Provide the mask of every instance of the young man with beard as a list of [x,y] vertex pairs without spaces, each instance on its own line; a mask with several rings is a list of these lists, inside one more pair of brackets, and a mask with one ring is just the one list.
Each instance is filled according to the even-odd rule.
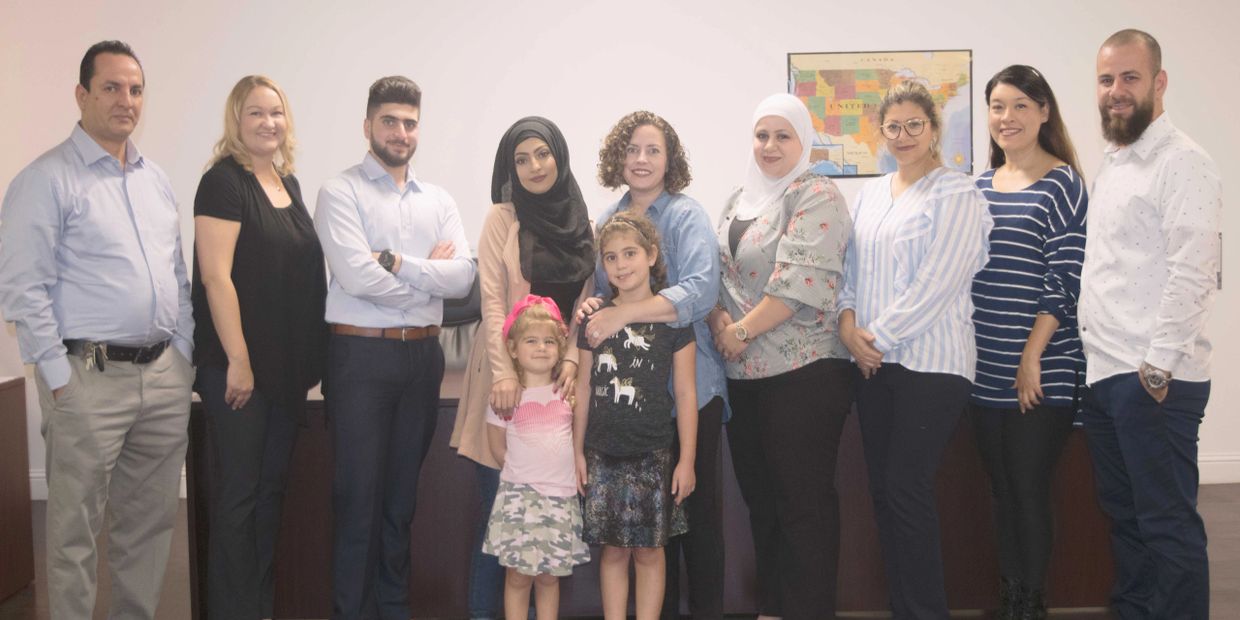
[[474,267],[455,202],[443,189],[417,179],[409,162],[417,148],[421,91],[412,80],[398,76],[382,78],[371,85],[363,131],[371,147],[362,162],[323,184],[316,207],[316,227],[331,273],[325,314],[331,333],[325,394],[334,446],[333,620],[364,618],[411,618],[408,593],[410,563],[410,526],[415,510],[419,472],[434,433],[445,359],[437,338],[444,299],[467,295],[474,279]]
[[1106,39],[1097,56],[1097,91],[1104,135],[1109,143],[1092,192],[1079,307],[1081,336],[1087,359],[1087,385],[1081,416],[1091,447],[1101,506],[1111,519],[1116,580],[1110,601],[1121,618],[1208,618],[1209,580],[1204,524],[1196,509],[1198,485],[1197,448],[1199,428],[1210,391],[1209,368],[1211,345],[1204,332],[1215,292],[1219,258],[1222,205],[1218,169],[1202,148],[1173,126],[1162,104],[1169,78],[1161,66],[1161,49],[1152,35],[1136,30],[1123,30]]

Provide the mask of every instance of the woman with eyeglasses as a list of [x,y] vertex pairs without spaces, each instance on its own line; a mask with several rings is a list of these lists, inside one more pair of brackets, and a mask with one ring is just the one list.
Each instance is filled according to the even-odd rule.
[[1053,540],[1051,483],[1056,463],[1072,427],[1077,392],[1086,367],[1075,317],[1084,252],[1087,197],[1074,152],[1051,88],[1036,69],[1015,64],[998,72],[986,86],[991,168],[977,179],[996,224],[992,231],[989,261],[973,282],[978,367],[971,398],[971,412],[977,444],[991,482],[1000,569],[1000,618],[1046,618],[1044,586]]
[[931,94],[919,82],[905,81],[893,86],[881,102],[878,113],[884,145],[898,163],[896,171],[868,182],[857,197],[852,214],[854,226],[845,263],[844,286],[838,299],[840,336],[857,366],[856,404],[894,618],[948,618],[934,484],[942,454],[968,401],[976,359],[970,288],[975,273],[986,263],[991,219],[985,200],[968,175],[943,167],[939,148],[942,124]]

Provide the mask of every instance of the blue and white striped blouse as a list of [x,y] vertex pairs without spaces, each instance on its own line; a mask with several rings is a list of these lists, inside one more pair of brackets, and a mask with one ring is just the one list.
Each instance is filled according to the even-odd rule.
[[1084,253],[1087,193],[1082,179],[1068,165],[1051,169],[1044,177],[1023,190],[1004,193],[993,188],[994,169],[983,173],[975,182],[986,198],[995,224],[990,236],[991,255],[987,264],[975,277],[973,285],[974,320],[979,361],[971,400],[980,405],[997,408],[1017,408],[1019,404],[1013,384],[1024,347],[1038,313],[1050,313],[1060,322],[1041,358],[1041,381],[1045,405],[1070,407],[1086,364],[1077,327],[1077,304]]
[[973,380],[977,355],[972,320],[973,309],[969,292],[974,274],[985,264],[988,254],[988,234],[993,224],[984,199],[968,175],[941,166],[905,190],[897,199],[891,199],[891,173],[866,183],[852,209],[854,228],[845,263],[845,283],[838,300],[838,308],[855,310],[857,325],[873,333],[884,363],[897,363],[914,371],[955,374]]

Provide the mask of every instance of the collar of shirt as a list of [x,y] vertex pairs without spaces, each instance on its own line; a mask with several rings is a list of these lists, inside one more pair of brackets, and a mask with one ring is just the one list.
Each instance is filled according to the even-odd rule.
[[[663,211],[672,200],[672,195],[668,192],[665,189],[646,210],[646,217],[653,221],[662,214]],[[631,203],[631,192],[626,192],[619,202],[616,212],[627,210]]]
[[[361,164],[362,171],[364,172],[368,180],[375,183],[382,183],[383,179],[387,179],[395,190],[395,183],[390,180],[391,178],[389,173],[371,152],[367,151]],[[421,191],[411,165],[406,165],[405,186],[405,191]]]
[[[102,159],[114,159],[112,155],[105,150],[81,127],[80,123],[75,123],[70,139],[86,167],[92,166]],[[126,140],[126,154],[127,166],[140,166],[143,160],[141,153],[131,139]]]
[[1168,136],[1175,131],[1168,112],[1164,111],[1159,117],[1152,121],[1136,142],[1126,147],[1117,145],[1113,143],[1108,143],[1105,152],[1107,156],[1112,157],[1136,156],[1143,160],[1148,160],[1154,153],[1157,146]]

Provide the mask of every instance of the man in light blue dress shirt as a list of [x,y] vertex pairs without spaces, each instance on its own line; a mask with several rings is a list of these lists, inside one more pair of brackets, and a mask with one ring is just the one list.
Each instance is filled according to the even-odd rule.
[[0,311],[15,324],[23,361],[35,365],[47,459],[48,498],[46,536],[49,611],[52,618],[89,620],[95,607],[97,538],[107,511],[111,589],[109,618],[154,618],[173,529],[189,419],[193,320],[176,201],[165,173],[141,154],[130,139],[143,109],[144,73],[133,51],[121,41],[105,41],[90,47],[82,61],[76,97],[82,116],[67,140],[38,158],[11,182],[0,214]]
[[417,148],[421,92],[411,80],[400,76],[381,78],[370,89],[364,133],[371,147],[361,163],[324,183],[316,204],[316,227],[331,273],[325,316],[332,329],[325,393],[335,448],[333,562],[333,620],[411,618],[408,591],[410,568],[410,525],[414,515],[419,473],[435,429],[445,359],[437,338],[445,298],[463,298],[473,285],[475,269],[455,202],[443,189],[417,179],[409,162]]

